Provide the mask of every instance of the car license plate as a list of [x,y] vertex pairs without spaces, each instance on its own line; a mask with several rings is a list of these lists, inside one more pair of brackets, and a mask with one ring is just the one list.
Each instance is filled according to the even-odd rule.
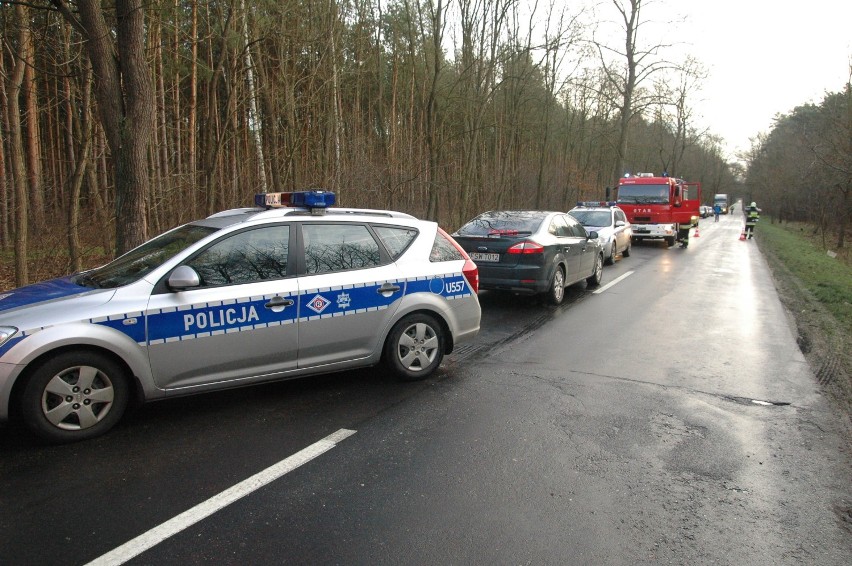
[[469,255],[473,261],[490,262],[500,262],[500,255],[497,253],[470,253]]

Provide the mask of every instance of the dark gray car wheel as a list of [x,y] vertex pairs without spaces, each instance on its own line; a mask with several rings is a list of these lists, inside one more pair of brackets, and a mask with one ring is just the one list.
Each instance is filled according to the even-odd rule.
[[398,378],[404,381],[413,381],[428,378],[441,363],[444,353],[445,340],[443,327],[430,315],[418,313],[406,316],[395,324],[388,336],[385,345],[384,359],[389,369],[395,373]]
[[625,257],[629,257],[631,252],[632,239],[631,238],[628,242],[627,246],[624,251],[623,249],[622,256]]
[[564,299],[565,289],[565,276],[561,267],[557,267],[551,281],[551,285],[548,291],[547,296],[548,302],[553,305],[558,305],[562,303]]
[[588,286],[595,287],[599,285],[602,279],[603,262],[603,258],[601,254],[596,256],[594,271],[586,280]]
[[121,366],[101,355],[93,352],[65,352],[43,363],[32,373],[23,390],[20,400],[21,414],[26,425],[40,438],[53,443],[72,442],[96,437],[106,432],[118,422],[126,409],[130,395],[129,382]]

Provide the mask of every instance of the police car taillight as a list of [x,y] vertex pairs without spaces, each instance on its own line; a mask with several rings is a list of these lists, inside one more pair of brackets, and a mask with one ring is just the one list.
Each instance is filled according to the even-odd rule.
[[473,294],[477,294],[479,286],[478,267],[470,258],[467,252],[450,236],[442,229],[438,226],[438,232],[442,234],[459,252],[465,258],[465,263],[462,269],[463,274],[468,283],[471,288]]
[[287,192],[273,193],[261,193],[255,195],[255,206],[266,208],[291,207],[302,207],[310,209],[312,212],[317,211],[321,211],[334,205],[336,201],[335,193],[328,191],[314,190],[310,191]]
[[545,251],[543,246],[535,242],[529,241],[522,241],[506,249],[508,254],[521,254],[525,255],[534,254],[541,254]]

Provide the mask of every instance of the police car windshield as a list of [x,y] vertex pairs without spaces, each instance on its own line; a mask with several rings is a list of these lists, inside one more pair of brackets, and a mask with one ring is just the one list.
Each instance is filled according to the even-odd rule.
[[573,210],[569,213],[584,226],[601,227],[611,226],[611,213],[607,211]]
[[669,202],[669,194],[668,185],[656,184],[647,184],[645,185],[621,185],[618,190],[618,198],[617,202],[620,204],[666,204]]
[[218,230],[218,228],[188,224],[163,234],[130,251],[111,262],[101,267],[75,276],[74,280],[77,284],[88,287],[103,288],[114,288],[132,283],[142,278],[165,262],[193,244]]

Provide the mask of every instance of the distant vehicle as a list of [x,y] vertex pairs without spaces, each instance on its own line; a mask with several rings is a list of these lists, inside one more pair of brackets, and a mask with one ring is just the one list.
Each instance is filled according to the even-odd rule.
[[727,194],[718,193],[714,195],[714,206],[719,205],[721,210],[721,214],[728,214],[729,210],[729,199]]
[[713,208],[714,207],[703,205],[701,206],[700,207],[700,217],[702,218],[706,218],[714,215]]
[[570,215],[560,212],[528,210],[494,211],[482,213],[465,224],[451,235],[479,266],[479,289],[506,291],[522,294],[543,294],[554,306],[563,302],[565,287],[584,280],[591,286],[598,286],[601,280],[604,255],[602,244],[596,232],[587,233],[581,224]]
[[624,257],[629,257],[630,253],[632,233],[632,228],[623,210],[613,202],[580,202],[568,212],[583,225],[587,233],[596,232],[603,245],[604,251],[605,263],[609,265],[615,263],[616,256],[620,254]]
[[619,180],[616,204],[625,211],[632,226],[634,241],[649,239],[663,239],[670,247],[677,241],[681,241],[684,246],[688,244],[689,231],[698,218],[701,199],[701,184],[696,182],[689,182],[665,175],[657,176],[651,173],[639,173],[635,175],[627,175]]
[[477,295],[477,268],[464,251],[436,224],[399,212],[333,208],[334,192],[310,191],[300,193],[267,193],[256,196],[256,207],[230,210],[172,229],[99,268],[9,291],[0,295],[0,422],[17,413],[38,436],[52,442],[69,442],[98,436],[116,424],[133,398],[153,400],[383,363],[403,381],[428,377],[455,346],[477,335],[481,313]]

